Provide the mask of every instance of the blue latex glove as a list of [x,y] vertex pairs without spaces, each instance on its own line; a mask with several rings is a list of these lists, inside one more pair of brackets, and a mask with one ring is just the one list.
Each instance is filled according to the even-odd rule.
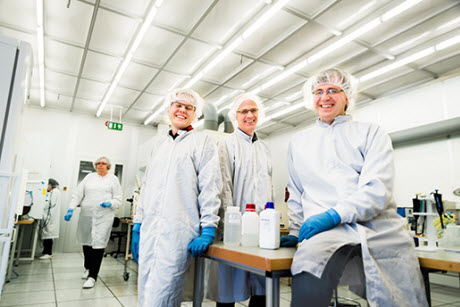
[[306,239],[308,239],[321,232],[331,229],[337,225],[341,223],[341,217],[336,211],[336,210],[331,208],[325,212],[312,216],[305,221],[302,226],[299,233],[299,237],[298,241],[300,242]]
[[280,246],[283,247],[296,247],[299,241],[297,237],[293,235],[288,235],[290,236],[281,236],[280,239]]
[[197,257],[202,255],[201,254],[205,253],[209,245],[212,244],[215,237],[215,228],[213,227],[204,227],[200,236],[196,238],[189,244],[188,249],[191,252],[193,257]]
[[141,223],[135,223],[132,229],[132,237],[131,248],[133,257],[137,264],[138,263],[139,263],[138,259],[139,255],[139,245],[140,233]]
[[105,208],[113,206],[112,205],[112,203],[110,202],[104,202],[100,204],[100,206]]
[[66,221],[70,221],[71,218],[73,214],[74,209],[70,208],[69,208],[64,218]]

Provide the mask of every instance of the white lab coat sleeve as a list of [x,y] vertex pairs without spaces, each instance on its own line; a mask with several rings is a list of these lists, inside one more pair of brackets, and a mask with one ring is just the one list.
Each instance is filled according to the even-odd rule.
[[113,180],[112,189],[112,197],[113,197],[110,201],[112,204],[111,208],[115,209],[114,210],[120,207],[122,203],[122,190],[118,177],[114,176]]
[[393,173],[393,151],[391,141],[389,137],[382,129],[377,126],[371,126],[367,136],[367,144],[363,150],[364,162],[359,178],[358,186],[357,190],[344,199],[339,200],[334,208],[341,217],[341,223],[350,223],[370,221],[375,217],[390,204],[392,203]]
[[303,193],[303,189],[294,164],[293,157],[292,140],[288,150],[288,159],[287,163],[288,169],[288,183],[289,199],[287,203],[288,208],[289,224],[290,235],[299,236],[299,230],[303,223],[304,217],[302,203],[301,199]]
[[221,172],[222,176],[222,186],[221,198],[223,211],[226,212],[227,206],[233,206],[233,183],[234,161],[234,144],[229,136],[224,140],[219,142],[218,144],[220,163]]
[[85,196],[85,187],[89,177],[92,174],[88,174],[80,183],[72,195],[72,199],[69,205],[69,209],[75,209],[82,201]]
[[[148,161],[148,164],[142,180],[142,185],[141,185],[139,198],[136,207],[135,215],[133,218],[133,223],[142,223],[144,215],[144,200],[147,196],[145,194],[147,177],[150,172],[150,165]],[[152,159],[153,155],[153,149],[150,155],[150,160]]]
[[206,135],[204,141],[197,163],[198,189],[198,202],[200,213],[200,224],[202,228],[207,227],[212,227],[217,228],[219,220],[218,212],[221,202],[219,195],[222,189],[222,179],[221,175],[217,145],[215,143],[210,137]]

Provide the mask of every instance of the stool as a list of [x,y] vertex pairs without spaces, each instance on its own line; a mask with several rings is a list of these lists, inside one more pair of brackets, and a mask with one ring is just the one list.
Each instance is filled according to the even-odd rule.
[[[115,241],[113,240],[118,239],[118,247],[116,251],[108,252],[105,253],[104,256],[105,257],[109,254],[115,258],[117,258],[118,254],[120,254],[124,255],[124,251],[121,250],[121,246],[122,238],[126,236],[127,236],[127,232],[119,231],[112,231],[110,235],[110,240]],[[113,228],[118,228],[120,224],[120,219],[117,217],[114,218]]]

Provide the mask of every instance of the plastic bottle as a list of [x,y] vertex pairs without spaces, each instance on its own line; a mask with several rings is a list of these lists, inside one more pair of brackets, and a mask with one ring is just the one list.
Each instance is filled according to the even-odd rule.
[[225,214],[224,233],[224,244],[227,245],[237,246],[240,245],[241,239],[241,215],[239,207],[233,206],[228,206]]
[[267,202],[265,210],[260,213],[260,229],[259,244],[260,248],[269,249],[278,249],[280,246],[280,213],[274,209],[274,202]]
[[246,204],[246,210],[242,217],[242,225],[241,238],[242,236],[241,245],[244,246],[258,246],[259,236],[259,217],[255,209],[256,208],[255,204]]

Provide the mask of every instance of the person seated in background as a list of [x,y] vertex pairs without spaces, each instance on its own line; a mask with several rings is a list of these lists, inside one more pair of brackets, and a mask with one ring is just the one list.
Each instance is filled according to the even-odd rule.
[[110,160],[106,157],[101,157],[94,162],[94,167],[98,172],[88,174],[80,183],[73,194],[67,213],[64,218],[69,222],[77,205],[81,205],[81,211],[79,217],[77,232],[77,240],[83,247],[85,269],[82,278],[86,280],[82,287],[85,289],[93,288],[95,284],[102,262],[104,251],[109,240],[115,215],[115,210],[122,205],[122,190],[118,179],[115,175],[107,173],[111,166]]
[[46,260],[52,258],[52,253],[53,239],[59,238],[59,227],[61,199],[60,191],[58,188],[59,183],[54,179],[50,178],[48,182],[47,192],[43,214],[43,218],[41,221],[40,230],[40,234],[44,246],[42,254],[39,258],[41,260]]
[[154,139],[152,152],[143,181],[140,198],[134,219],[132,248],[134,259],[139,263],[138,276],[138,306],[175,307],[180,306],[185,286],[185,278],[191,262],[191,257],[200,256],[214,240],[216,228],[219,220],[218,211],[221,203],[219,197],[222,185],[217,146],[209,136],[193,129],[191,123],[202,115],[203,102],[197,93],[190,89],[179,89],[170,93],[166,98],[171,129],[168,133],[159,135]]
[[[263,107],[259,97],[251,93],[244,93],[236,97],[228,114],[233,124],[238,128],[219,143],[219,151],[223,181],[222,202],[221,213],[225,212],[226,206],[237,206],[243,214],[247,203],[257,204],[256,212],[264,210],[264,203],[273,201],[272,173],[271,156],[268,146],[260,140],[255,132],[256,127],[259,121],[263,120]],[[208,285],[208,298],[217,302],[216,307],[234,306],[236,301],[244,301],[250,298],[249,307],[265,306],[265,277],[213,261],[210,264],[210,273]],[[221,219],[222,225],[225,219]]]
[[371,306],[428,306],[424,290],[424,286],[412,238],[405,229],[403,219],[396,213],[396,206],[392,196],[393,182],[393,151],[390,138],[380,127],[373,123],[355,122],[346,112],[356,92],[354,80],[345,72],[335,68],[322,71],[309,79],[304,86],[304,94],[307,107],[315,110],[319,118],[314,126],[294,135],[290,143],[288,153],[288,187],[290,195],[288,206],[290,236],[281,238],[281,246],[295,246],[299,243],[292,265],[292,306],[328,306],[333,292],[342,276],[347,279],[350,289],[367,300]]

